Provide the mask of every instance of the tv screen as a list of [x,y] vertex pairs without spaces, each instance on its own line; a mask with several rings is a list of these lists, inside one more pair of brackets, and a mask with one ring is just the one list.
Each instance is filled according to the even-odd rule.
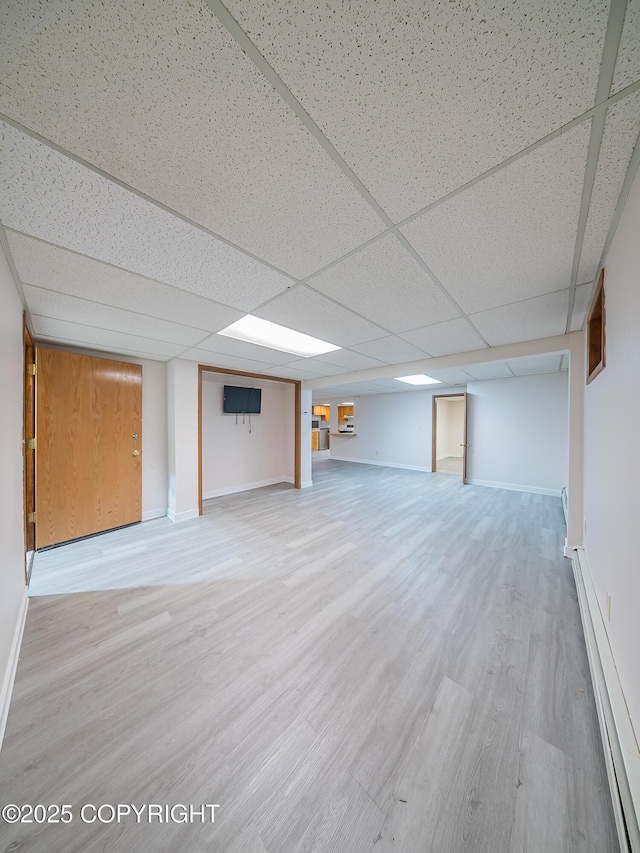
[[223,413],[228,414],[259,414],[261,410],[261,388],[250,388],[225,385],[223,395]]

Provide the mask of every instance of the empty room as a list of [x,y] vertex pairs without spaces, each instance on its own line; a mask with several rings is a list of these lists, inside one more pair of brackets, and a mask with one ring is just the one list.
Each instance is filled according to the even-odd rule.
[[0,849],[39,853],[176,851],[366,853],[640,853],[640,571],[635,535],[640,467],[634,441],[640,419],[640,2],[633,0],[475,2],[244,0],[4,0],[0,4],[0,471]]

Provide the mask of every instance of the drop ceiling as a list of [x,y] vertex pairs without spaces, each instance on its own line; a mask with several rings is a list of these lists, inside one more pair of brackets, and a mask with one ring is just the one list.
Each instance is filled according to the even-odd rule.
[[[437,357],[555,336],[583,328],[602,256],[636,166],[640,111],[640,0],[609,3],[598,0],[449,3],[400,1],[305,4],[304,0],[113,0],[105,4],[72,0],[7,0],[0,7],[0,235],[23,293],[36,341],[161,360],[179,357],[216,366],[304,380],[327,379],[323,395],[396,391],[393,378],[349,383],[349,373],[410,362]],[[341,350],[306,360],[216,334],[248,312],[339,345]],[[448,384],[567,368],[562,352],[532,358],[489,361],[435,372]]]

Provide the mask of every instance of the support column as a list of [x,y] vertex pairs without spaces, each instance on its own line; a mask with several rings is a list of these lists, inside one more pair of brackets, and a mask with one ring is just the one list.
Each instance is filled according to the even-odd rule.
[[174,359],[169,362],[167,367],[168,443],[168,515],[171,520],[177,522],[199,516],[198,483],[198,367],[196,362]]
[[312,473],[311,427],[312,403],[312,391],[303,389],[301,391],[301,416],[300,420],[301,436],[300,472],[301,476],[301,488],[313,486]]
[[583,545],[584,527],[584,409],[585,387],[585,332],[572,332],[570,336],[569,393],[569,460],[568,481],[567,536],[564,552],[565,557],[571,557],[573,548]]

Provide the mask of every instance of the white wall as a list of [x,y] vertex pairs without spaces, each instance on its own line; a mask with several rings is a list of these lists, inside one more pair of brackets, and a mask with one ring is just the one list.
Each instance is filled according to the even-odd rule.
[[567,482],[568,464],[568,381],[566,372],[543,374],[468,383],[468,431],[467,482],[559,495]]
[[167,366],[167,413],[168,467],[168,516],[174,521],[184,521],[199,515],[198,488],[198,366],[196,362],[178,359],[172,359]]
[[2,474],[2,487],[0,496],[0,743],[2,739],[8,706],[8,696],[17,660],[17,646],[26,608],[23,519],[23,469],[22,446],[23,422],[23,382],[22,303],[15,286],[4,254],[0,247],[0,400],[0,470]]
[[166,515],[168,503],[168,455],[167,432],[167,363],[158,361],[111,353],[95,351],[82,348],[43,343],[42,347],[75,352],[94,357],[102,357],[142,365],[142,519],[145,520]]
[[[203,498],[207,498],[283,481],[293,482],[294,472],[294,386],[290,384],[279,384],[229,375],[223,376],[204,372],[202,385],[203,461]],[[251,432],[249,432],[249,417],[238,416],[222,414],[223,388],[224,384],[233,385],[245,384],[262,389],[261,414],[251,416]]]
[[637,612],[640,599],[640,559],[638,549],[640,458],[637,439],[640,420],[640,239],[640,174],[634,182],[605,263],[606,357],[606,368],[585,388],[584,486],[585,550],[602,610],[606,614],[605,600],[607,591],[611,596],[611,620],[605,621],[610,643],[636,735],[640,740],[640,685],[638,658],[640,647],[640,619]]

